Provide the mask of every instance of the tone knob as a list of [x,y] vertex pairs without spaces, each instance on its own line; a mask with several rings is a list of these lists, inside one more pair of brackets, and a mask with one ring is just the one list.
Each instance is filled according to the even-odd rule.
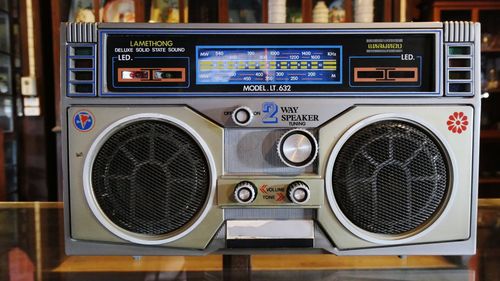
[[251,109],[245,106],[242,106],[235,109],[232,114],[232,119],[234,123],[240,126],[246,126],[251,123],[251,122],[253,118],[253,113]]
[[309,165],[316,159],[318,152],[318,146],[317,142],[315,138],[309,131],[302,129],[294,129],[285,133],[280,139],[277,146],[279,156],[282,162],[286,165],[291,167],[300,168],[305,167]]
[[301,204],[305,203],[309,200],[310,196],[310,192],[309,188],[306,183],[299,181],[297,181],[290,184],[287,189],[287,196],[290,201],[297,204]]
[[238,202],[243,204],[247,204],[252,202],[255,200],[257,192],[255,185],[250,182],[246,181],[245,181],[238,183],[235,187],[233,195],[234,199]]

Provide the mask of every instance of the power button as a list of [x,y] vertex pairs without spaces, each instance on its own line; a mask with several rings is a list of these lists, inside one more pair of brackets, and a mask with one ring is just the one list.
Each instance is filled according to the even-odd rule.
[[243,106],[242,106],[235,109],[232,114],[232,118],[234,123],[240,126],[246,126],[251,123],[251,122],[253,118],[253,113],[251,109],[247,107]]

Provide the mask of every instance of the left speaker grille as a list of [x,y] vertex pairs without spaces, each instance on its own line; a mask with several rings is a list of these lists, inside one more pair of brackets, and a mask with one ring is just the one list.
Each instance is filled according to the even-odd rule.
[[142,120],[129,123],[113,133],[102,145],[95,157],[92,169],[92,186],[97,203],[105,215],[117,226],[134,233],[154,236],[159,235],[165,235],[182,228],[192,221],[205,205],[210,186],[210,179],[208,163],[202,149],[193,137],[182,129],[168,122],[155,120]]

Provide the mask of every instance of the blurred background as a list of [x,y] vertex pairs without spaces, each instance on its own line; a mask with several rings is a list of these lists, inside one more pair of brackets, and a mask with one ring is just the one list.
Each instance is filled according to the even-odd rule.
[[304,0],[93,0],[0,0],[0,201],[60,201],[62,197],[61,176],[58,172],[60,152],[59,104],[60,100],[59,83],[59,30],[61,22],[72,21],[194,23],[304,23],[443,21],[476,21],[482,24],[481,46],[483,103],[481,125],[480,198],[500,198],[500,109],[500,73],[500,1],[441,1],[419,0],[332,0],[328,1]]

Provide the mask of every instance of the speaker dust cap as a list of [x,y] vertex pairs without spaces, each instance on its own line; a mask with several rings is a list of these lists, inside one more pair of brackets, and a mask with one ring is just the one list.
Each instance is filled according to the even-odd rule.
[[334,162],[331,181],[335,203],[343,214],[354,226],[378,237],[396,238],[415,234],[436,217],[444,205],[449,193],[450,185],[450,171],[448,158],[439,139],[431,132],[423,127],[411,121],[399,120],[379,120],[363,127],[347,137],[337,154]]
[[93,145],[94,150],[86,166],[90,165],[90,187],[93,197],[87,200],[96,205],[93,213],[113,233],[125,239],[144,244],[156,244],[168,241],[181,234],[185,234],[202,213],[208,199],[211,187],[210,165],[199,138],[194,131],[181,122],[146,116],[146,117],[131,118],[123,123],[119,121],[103,132]]

